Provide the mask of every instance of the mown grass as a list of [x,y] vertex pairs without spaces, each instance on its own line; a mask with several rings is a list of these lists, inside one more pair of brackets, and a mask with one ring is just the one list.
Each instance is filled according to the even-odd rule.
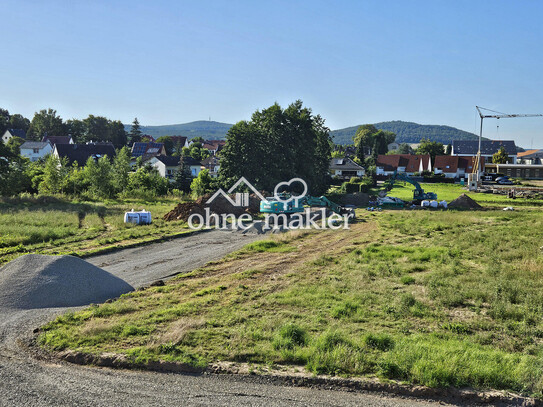
[[[379,213],[359,213],[360,222],[352,225],[349,231],[311,233],[294,237],[283,236],[271,239],[276,244],[253,245],[226,259],[170,281],[166,285],[126,294],[116,301],[60,317],[44,327],[39,342],[50,349],[71,349],[89,353],[114,352],[123,353],[136,363],[159,359],[189,363],[200,366],[222,360],[263,364],[305,366],[309,373],[348,376],[374,376],[430,386],[449,386],[503,389],[541,398],[543,393],[543,293],[543,217],[541,211],[520,210],[506,213],[500,211],[458,212],[395,211]],[[285,245],[295,249],[285,252],[268,250]]]
[[[161,217],[179,202],[174,199],[163,199],[152,202],[147,202],[136,200],[118,200],[99,203],[74,201],[59,197],[42,197],[37,199],[8,199],[0,200],[0,264],[8,261],[22,254],[29,253],[59,254],[66,253],[81,255],[125,242],[134,242],[177,233],[187,229],[187,225],[183,221],[165,222]],[[151,211],[154,220],[151,225],[138,226],[123,223],[124,212],[133,209],[137,210],[146,209]]]
[[[543,206],[543,200],[539,199],[532,199],[520,198],[512,199],[505,195],[476,192],[467,191],[465,188],[458,184],[422,183],[421,186],[426,192],[436,192],[439,201],[444,200],[449,202],[457,198],[460,194],[464,193],[474,199],[480,204],[484,206],[531,206],[538,207]],[[414,187],[410,184],[398,181],[387,195],[395,197],[408,201],[413,199],[413,193]],[[372,192],[377,193],[380,188],[376,188]]]

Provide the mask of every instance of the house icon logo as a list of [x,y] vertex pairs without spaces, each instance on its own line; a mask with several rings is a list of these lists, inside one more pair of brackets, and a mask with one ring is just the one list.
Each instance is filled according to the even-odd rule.
[[267,202],[266,198],[243,176],[226,192],[221,188],[214,193],[206,202],[206,204],[210,204],[220,195],[228,201],[232,206],[237,207],[249,207],[249,192],[242,192],[244,193],[236,192],[234,201],[230,196],[240,185],[244,184],[262,201]]

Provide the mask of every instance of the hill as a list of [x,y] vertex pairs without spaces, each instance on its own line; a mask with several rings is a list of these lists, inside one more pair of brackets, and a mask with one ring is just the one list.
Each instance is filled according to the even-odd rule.
[[[397,121],[374,123],[378,129],[394,132],[397,136],[396,141],[400,143],[418,143],[423,138],[427,138],[433,141],[438,141],[448,145],[454,139],[462,140],[477,139],[477,135],[448,126],[438,125],[423,125],[411,122]],[[179,135],[191,138],[200,136],[206,139],[225,139],[226,135],[232,124],[210,121],[195,121],[190,123],[154,126],[142,126],[141,129],[144,134],[150,135],[156,138],[167,135]],[[334,142],[338,144],[352,144],[352,140],[359,126],[353,126],[345,128],[331,131]],[[126,132],[130,130],[130,125],[125,125]]]
[[[453,139],[460,140],[465,140],[478,139],[477,135],[453,127],[440,125],[423,125],[411,122],[397,121],[375,123],[374,126],[379,129],[396,133],[396,142],[403,143],[419,143],[422,138],[425,138],[445,144],[449,144]],[[352,140],[359,126],[355,126],[332,131],[331,134],[335,143],[340,144],[352,144]]]
[[[156,138],[168,135],[172,136],[175,135],[185,136],[189,138],[200,137],[207,139],[224,139],[228,130],[233,125],[230,124],[212,121],[195,121],[190,123],[154,126],[141,126],[141,130],[143,134],[151,135]],[[131,126],[125,124],[125,130],[128,132]]]

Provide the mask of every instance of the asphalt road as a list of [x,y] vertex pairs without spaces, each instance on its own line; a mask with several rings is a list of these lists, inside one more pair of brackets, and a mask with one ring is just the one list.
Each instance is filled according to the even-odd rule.
[[[80,366],[36,358],[32,351],[24,345],[34,329],[67,309],[49,309],[18,311],[0,309],[0,406],[239,406],[419,406],[446,405],[417,400],[397,398],[365,393],[293,387],[268,383],[266,378],[255,380],[245,376],[225,375],[189,375],[117,370]],[[87,260],[124,279],[133,286],[138,287],[180,272],[189,271],[211,260],[217,259],[259,237],[229,232],[214,231],[91,258]]]

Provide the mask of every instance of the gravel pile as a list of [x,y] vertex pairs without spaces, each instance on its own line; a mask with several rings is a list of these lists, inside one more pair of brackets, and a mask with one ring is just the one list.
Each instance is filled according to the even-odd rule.
[[133,287],[121,279],[79,258],[71,256],[49,256],[33,254],[29,254],[20,257],[0,268],[0,308],[25,309],[67,307],[87,305],[91,303],[101,303],[133,290]]

